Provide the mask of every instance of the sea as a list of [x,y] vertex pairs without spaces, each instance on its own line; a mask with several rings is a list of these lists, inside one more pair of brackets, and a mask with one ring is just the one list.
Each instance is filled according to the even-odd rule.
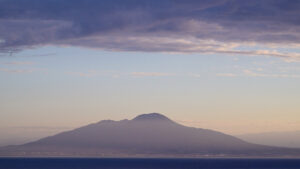
[[235,158],[229,159],[223,159],[219,158],[213,159],[168,159],[157,159],[141,158],[137,159],[133,158],[68,158],[0,158],[0,169],[300,169],[300,159],[239,159]]

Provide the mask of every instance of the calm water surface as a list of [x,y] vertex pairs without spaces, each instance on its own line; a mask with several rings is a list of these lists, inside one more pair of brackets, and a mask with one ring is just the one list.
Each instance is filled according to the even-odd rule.
[[300,159],[107,159],[85,158],[0,158],[0,169],[292,169],[300,169]]

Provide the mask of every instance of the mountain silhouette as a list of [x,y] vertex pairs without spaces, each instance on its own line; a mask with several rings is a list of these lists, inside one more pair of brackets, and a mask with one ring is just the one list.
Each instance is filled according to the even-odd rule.
[[293,148],[300,148],[300,131],[280,131],[282,132],[276,131],[278,132],[271,132],[255,133],[239,135],[235,136],[249,142],[258,144],[274,146],[286,147]]
[[69,131],[63,132],[56,135],[44,138],[37,141],[22,145],[16,146],[11,146],[0,149],[0,156],[82,156],[105,157],[225,157],[235,157],[250,156],[254,157],[258,156],[269,157],[281,156],[300,157],[300,149],[292,149],[258,145],[249,143],[235,137],[219,132],[211,130],[198,128],[188,127],[181,125],[158,113],[149,113],[140,115],[131,120],[123,120],[119,121],[105,120]]

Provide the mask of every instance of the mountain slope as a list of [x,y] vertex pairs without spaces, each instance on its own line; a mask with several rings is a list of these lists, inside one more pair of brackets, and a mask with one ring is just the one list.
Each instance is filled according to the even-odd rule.
[[74,130],[65,132],[23,145],[14,147],[8,147],[4,150],[0,151],[0,155],[3,154],[25,156],[100,156],[111,157],[136,156],[140,157],[145,156],[154,156],[152,157],[165,156],[187,157],[200,156],[280,156],[285,155],[292,156],[296,156],[300,155],[300,150],[271,147],[251,144],[229,135],[210,130],[196,128],[186,127],[176,123],[161,114],[155,113],[139,115],[132,120],[113,121],[109,120],[103,121],[85,126]]
[[295,148],[300,148],[300,131],[287,131],[285,132],[274,132],[258,133],[250,134],[238,135],[237,137],[249,142],[259,144],[274,146],[286,147]]

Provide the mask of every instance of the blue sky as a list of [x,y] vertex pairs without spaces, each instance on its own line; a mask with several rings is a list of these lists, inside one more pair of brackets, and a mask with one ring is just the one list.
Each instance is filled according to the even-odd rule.
[[[213,54],[179,54],[132,52],[119,52],[73,47],[63,47],[47,46],[22,51],[11,56],[5,56],[1,58],[2,71],[0,72],[2,93],[1,102],[2,115],[1,121],[2,127],[27,126],[63,126],[74,127],[104,119],[116,119],[131,118],[140,113],[155,112],[161,112],[180,122],[188,125],[222,130],[230,133],[253,132],[264,130],[298,130],[299,126],[291,123],[297,123],[299,108],[298,101],[299,95],[298,88],[300,80],[299,63],[295,62],[289,63],[280,58],[256,56],[248,56]],[[267,121],[267,123],[256,128],[249,126],[257,121]],[[278,127],[278,123],[286,124],[287,125]],[[238,124],[239,128],[231,127]]]
[[271,0],[261,1],[257,0],[249,1],[224,0],[204,1],[189,0],[185,1],[155,0],[151,1],[119,0],[114,1],[78,0],[26,0],[1,0],[0,5],[0,94],[0,135],[8,140],[18,135],[38,137],[105,119],[120,120],[126,118],[132,118],[141,113],[160,112],[180,123],[191,126],[214,129],[231,134],[272,131],[300,130],[300,103],[300,50],[299,1]]

